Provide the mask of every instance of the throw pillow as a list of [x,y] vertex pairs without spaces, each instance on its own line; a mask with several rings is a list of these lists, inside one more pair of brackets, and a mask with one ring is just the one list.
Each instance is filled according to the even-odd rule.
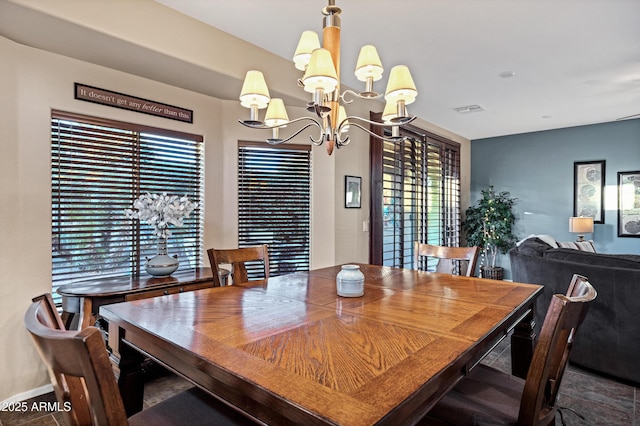
[[558,247],[563,248],[567,248],[574,249],[587,252],[596,253],[595,248],[593,244],[593,241],[589,240],[590,241],[576,242],[558,242]]
[[515,244],[519,246],[525,241],[532,238],[537,238],[541,240],[549,245],[553,248],[557,248],[558,246],[557,242],[556,241],[552,236],[544,234],[531,234]]
[[520,244],[517,249],[521,254],[532,256],[538,256],[542,257],[546,251],[553,247],[546,242],[541,239],[537,238],[529,238]]

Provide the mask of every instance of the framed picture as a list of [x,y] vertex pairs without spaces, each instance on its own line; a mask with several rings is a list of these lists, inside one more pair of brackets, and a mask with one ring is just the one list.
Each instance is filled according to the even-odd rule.
[[351,176],[345,176],[345,208],[361,208],[361,177]]
[[598,161],[580,162],[574,162],[574,203],[573,216],[578,217],[578,216],[591,217],[594,219],[594,223],[604,224],[604,196],[605,174],[605,160]]
[[618,237],[640,237],[640,171],[635,171],[631,172],[618,172]]

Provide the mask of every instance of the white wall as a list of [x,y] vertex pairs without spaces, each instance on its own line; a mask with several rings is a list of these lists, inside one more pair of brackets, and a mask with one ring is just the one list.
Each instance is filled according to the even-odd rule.
[[21,99],[23,68],[16,65],[12,59],[18,56],[20,50],[0,38],[0,91],[3,95],[0,107],[0,266],[0,337],[0,368],[3,372],[0,378],[0,399],[22,391],[42,385],[44,381],[42,370],[38,368],[38,357],[22,325],[22,319],[31,297],[50,289],[50,240],[51,230],[46,230],[51,213],[40,207],[51,197],[39,188],[39,175],[46,174],[47,161],[43,159],[47,154],[39,155],[40,145],[36,143],[18,143],[20,137],[26,141],[33,137],[33,125],[21,129],[22,112],[30,108],[26,100]]

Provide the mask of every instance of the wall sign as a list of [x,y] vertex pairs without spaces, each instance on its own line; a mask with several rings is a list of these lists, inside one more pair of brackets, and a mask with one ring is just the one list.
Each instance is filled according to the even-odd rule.
[[158,102],[103,89],[86,85],[79,83],[75,83],[75,93],[74,98],[76,99],[143,113],[184,122],[193,123],[193,111]]

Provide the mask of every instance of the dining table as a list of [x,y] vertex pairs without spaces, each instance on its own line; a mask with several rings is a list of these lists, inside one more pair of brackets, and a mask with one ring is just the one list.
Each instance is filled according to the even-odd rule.
[[343,298],[336,293],[336,277],[342,265],[283,275],[262,280],[101,306],[100,315],[108,321],[108,343],[111,359],[128,415],[142,409],[144,386],[141,364],[149,357],[214,396],[237,408],[259,423],[274,425],[296,424],[313,425],[408,425],[417,422],[441,398],[463,378],[505,337],[511,337],[513,374],[525,377],[535,341],[533,314],[535,300],[541,293],[543,286],[357,263],[364,275],[364,296]]

